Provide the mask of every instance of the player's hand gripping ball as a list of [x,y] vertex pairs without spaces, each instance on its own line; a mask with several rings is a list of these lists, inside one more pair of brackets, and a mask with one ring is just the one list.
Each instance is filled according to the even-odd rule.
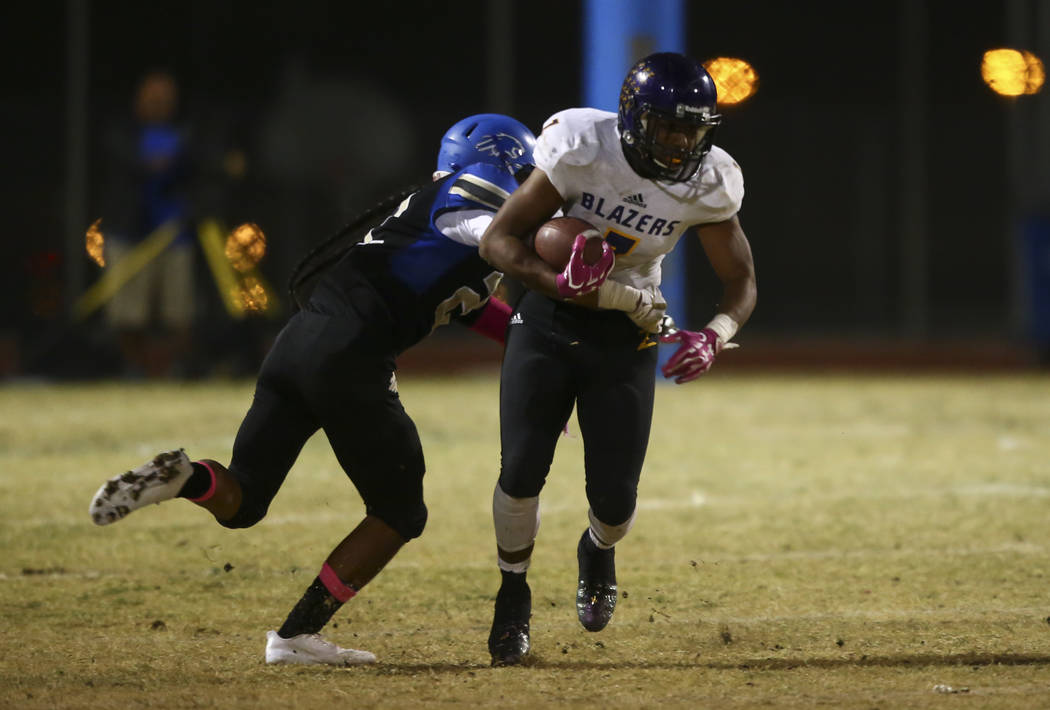
[[567,266],[576,237],[581,234],[588,238],[583,255],[584,263],[593,264],[602,256],[601,235],[586,221],[573,217],[558,217],[548,221],[539,227],[533,240],[533,245],[536,252],[543,260],[556,270],[561,271]]
[[556,279],[559,294],[566,299],[582,295],[597,288],[611,272],[615,259],[612,249],[592,226],[584,220],[572,217],[560,217],[548,221],[538,229],[533,240],[533,246],[537,254],[547,263],[561,272]]

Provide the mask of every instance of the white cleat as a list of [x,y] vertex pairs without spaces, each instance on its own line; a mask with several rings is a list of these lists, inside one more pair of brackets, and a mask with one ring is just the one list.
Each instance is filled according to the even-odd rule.
[[91,502],[89,512],[96,525],[107,525],[122,519],[131,512],[148,504],[161,502],[175,497],[192,473],[192,466],[184,451],[180,450],[159,454],[150,461],[135,469],[109,479],[97,492]]
[[343,648],[322,638],[319,634],[301,634],[288,639],[281,638],[276,631],[267,631],[267,640],[265,658],[266,664],[297,664],[316,665],[323,664],[344,667],[376,663],[375,655],[366,651]]

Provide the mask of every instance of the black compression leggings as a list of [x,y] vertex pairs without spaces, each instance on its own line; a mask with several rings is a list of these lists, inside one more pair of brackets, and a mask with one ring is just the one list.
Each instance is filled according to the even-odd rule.
[[626,521],[634,511],[638,482],[648,443],[653,407],[657,350],[621,312],[591,310],[553,301],[529,292],[518,306],[516,319],[522,322],[510,325],[501,376],[500,412],[502,456],[500,487],[512,497],[537,497],[544,485],[562,429],[575,404],[585,450],[584,465],[588,503],[602,522],[615,526]]

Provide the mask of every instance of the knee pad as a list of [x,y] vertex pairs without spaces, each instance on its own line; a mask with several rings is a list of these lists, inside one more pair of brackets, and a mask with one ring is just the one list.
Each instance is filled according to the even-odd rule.
[[224,527],[232,529],[240,529],[252,527],[259,522],[266,516],[272,497],[262,493],[252,483],[252,478],[246,475],[232,463],[227,471],[237,480],[241,490],[241,503],[236,515],[226,520],[220,520],[216,518],[217,522]]
[[609,525],[598,519],[593,510],[589,508],[588,513],[590,524],[589,530],[592,540],[599,549],[609,549],[625,537],[633,525],[635,517],[635,510],[627,520],[617,525]]
[[629,481],[610,481],[600,485],[588,481],[586,488],[587,499],[590,506],[589,514],[592,520],[611,521],[619,525],[628,520],[634,515],[637,501],[637,483]]
[[549,463],[545,466],[534,464],[528,461],[512,459],[504,455],[502,458],[500,475],[498,479],[498,487],[508,495],[523,499],[538,496],[543,487],[550,467]]
[[516,552],[527,549],[534,543],[540,525],[539,496],[517,498],[507,495],[497,482],[493,495],[493,517],[498,547],[508,552]]
[[428,517],[428,510],[424,502],[420,501],[412,506],[398,507],[388,506],[366,506],[367,514],[375,516],[391,527],[405,540],[409,540],[420,537],[425,527]]
[[423,533],[428,517],[428,510],[424,500],[422,483],[425,469],[421,448],[417,455],[411,455],[397,471],[384,476],[381,481],[373,480],[366,484],[356,485],[365,502],[367,512],[381,519],[406,540],[418,538]]
[[265,517],[268,507],[263,507],[261,510],[251,509],[243,503],[236,514],[231,518],[224,520],[216,518],[217,522],[224,527],[232,529],[240,529],[252,527],[259,522]]

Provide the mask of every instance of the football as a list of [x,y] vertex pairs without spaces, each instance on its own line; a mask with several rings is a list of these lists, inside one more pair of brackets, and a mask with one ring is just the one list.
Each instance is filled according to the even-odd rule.
[[583,256],[585,263],[594,264],[602,255],[602,236],[592,225],[581,219],[573,217],[557,217],[541,225],[537,231],[533,240],[534,251],[548,264],[558,271],[563,270],[568,262],[576,236],[581,233],[588,237]]

